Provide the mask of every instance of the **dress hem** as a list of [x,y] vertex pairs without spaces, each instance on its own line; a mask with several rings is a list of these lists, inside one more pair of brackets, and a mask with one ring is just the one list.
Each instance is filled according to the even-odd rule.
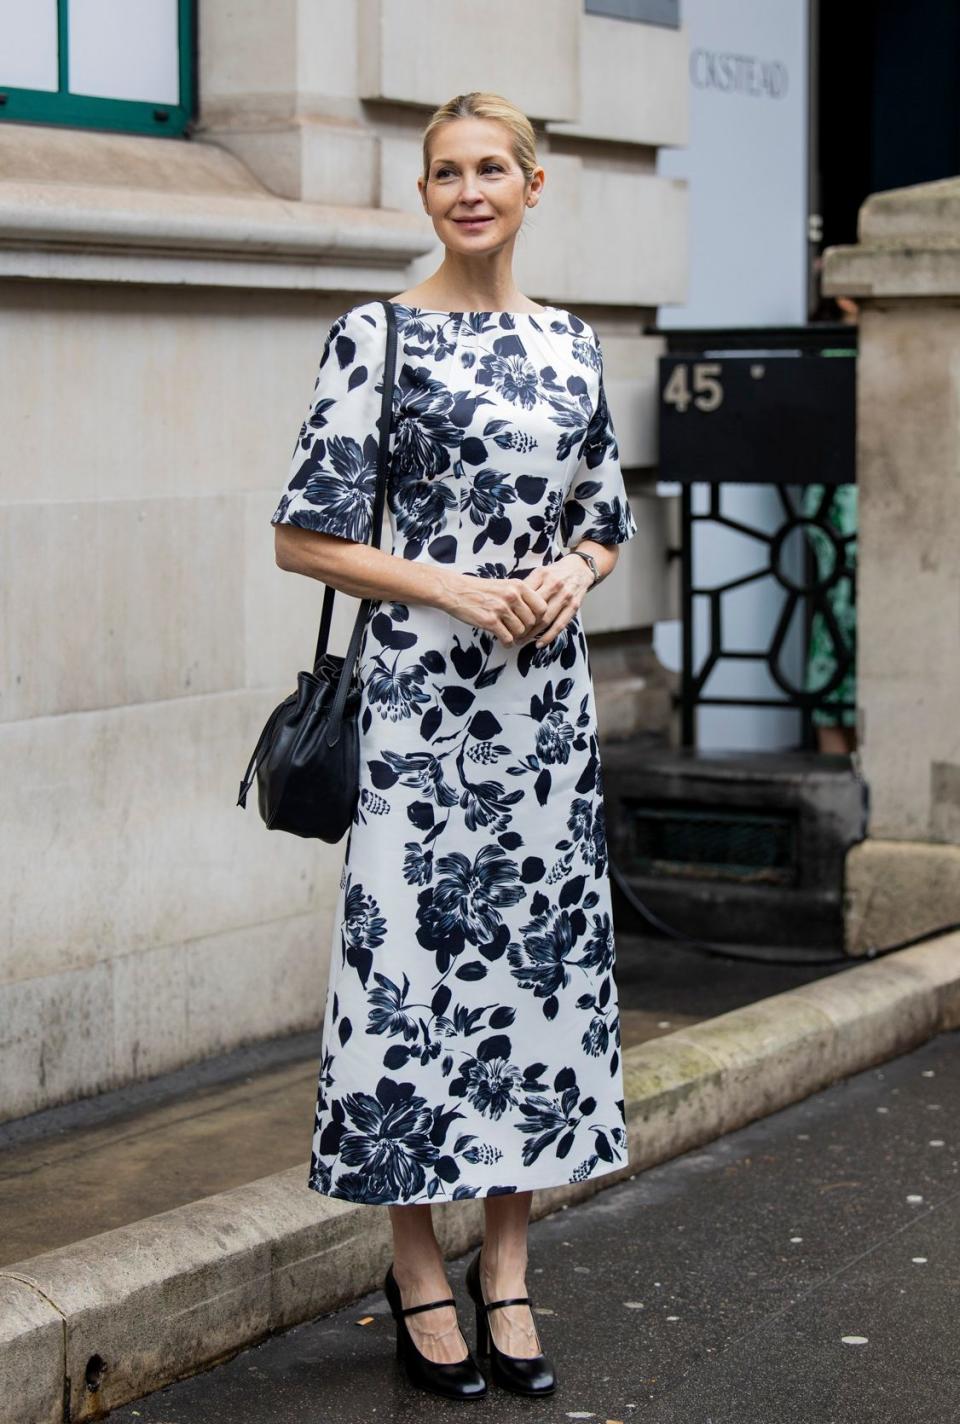
[[[413,1198],[398,1198],[386,1201],[381,1197],[366,1199],[353,1195],[348,1196],[324,1189],[315,1183],[311,1176],[307,1181],[308,1189],[332,1199],[359,1205],[389,1206],[394,1205],[454,1205],[466,1201],[480,1200],[489,1195],[510,1195],[520,1192],[575,1185],[570,1177],[559,1181],[554,1177],[548,1180],[531,1182],[508,1189],[478,1191],[474,1195],[458,1197],[436,1195],[432,1200],[424,1195]],[[590,1181],[628,1168],[630,1164],[628,1159],[620,1162],[604,1163],[601,1170],[599,1166],[576,1181]]]

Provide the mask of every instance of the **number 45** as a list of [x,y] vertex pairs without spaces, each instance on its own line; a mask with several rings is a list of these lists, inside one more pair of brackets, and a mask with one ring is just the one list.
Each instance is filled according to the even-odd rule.
[[678,363],[671,373],[664,390],[663,400],[674,405],[679,413],[684,413],[692,401],[700,411],[713,411],[723,402],[723,392],[719,377],[721,367],[719,363],[692,363],[693,380],[691,393],[689,374],[691,368],[688,363]]

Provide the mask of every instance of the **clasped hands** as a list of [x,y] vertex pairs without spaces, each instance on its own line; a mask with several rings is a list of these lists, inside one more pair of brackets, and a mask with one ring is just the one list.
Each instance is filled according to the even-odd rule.
[[589,565],[576,554],[567,554],[551,563],[534,568],[523,578],[493,579],[461,574],[447,610],[463,622],[490,632],[505,646],[521,646],[535,639],[538,647],[549,645],[575,615],[593,578]]

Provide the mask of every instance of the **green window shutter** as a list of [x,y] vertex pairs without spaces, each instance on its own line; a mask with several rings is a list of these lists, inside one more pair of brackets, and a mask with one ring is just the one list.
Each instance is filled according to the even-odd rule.
[[167,136],[182,136],[196,114],[196,0],[177,0],[178,102],[174,104],[74,94],[68,88],[69,64],[69,9],[71,0],[57,0],[58,86],[56,91],[4,85],[0,58],[0,121],[46,124]]

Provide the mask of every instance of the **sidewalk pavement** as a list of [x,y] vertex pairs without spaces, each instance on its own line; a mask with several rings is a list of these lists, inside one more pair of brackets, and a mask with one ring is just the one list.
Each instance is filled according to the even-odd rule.
[[[302,1163],[309,1154],[321,1044],[319,1030],[248,1047],[154,1079],[0,1126],[0,1267],[246,1184]],[[706,959],[683,946],[618,934],[617,980],[621,1004],[622,1045],[624,1050],[824,975],[819,967],[754,966],[732,960]],[[64,1175],[70,1183],[70,1210],[64,1211]]]
[[[653,1424],[954,1424],[960,1416],[960,1325],[960,1033],[954,1031],[613,1187],[573,1210],[557,1212],[531,1225],[528,1282],[544,1347],[554,1360],[559,1386],[549,1401],[520,1400],[494,1386],[468,1411],[495,1424],[581,1420]],[[412,1389],[394,1353],[394,1325],[379,1287],[344,1310],[289,1330],[238,1354],[230,1362],[123,1407],[109,1417],[118,1424],[298,1424],[302,1421],[404,1424],[418,1416],[451,1418],[464,1408]],[[474,1313],[462,1278],[469,1257],[460,1256],[448,1271],[468,1344],[475,1345]]]
[[[0,1421],[7,1424],[89,1419],[220,1360],[268,1335],[344,1305],[380,1283],[390,1250],[387,1214],[306,1191],[302,1138],[298,1165],[0,1267]],[[662,1035],[633,1045],[624,1054],[631,1161],[624,1173],[540,1192],[534,1196],[533,1219],[612,1190],[619,1179],[649,1169],[801,1099],[871,1064],[883,1062],[960,1025],[960,936],[952,935],[803,984],[739,1008],[677,1027],[671,1017],[646,1023]],[[458,1256],[482,1235],[482,1202],[461,1202],[434,1213],[446,1255]],[[73,1214],[62,1185],[74,1168],[67,1153],[56,1161],[61,1217]],[[718,960],[716,973],[702,977],[729,986],[735,979]],[[208,1125],[196,1118],[194,1141],[206,1141]],[[630,980],[629,959],[617,981]],[[277,1082],[280,1096],[292,1086]]]

